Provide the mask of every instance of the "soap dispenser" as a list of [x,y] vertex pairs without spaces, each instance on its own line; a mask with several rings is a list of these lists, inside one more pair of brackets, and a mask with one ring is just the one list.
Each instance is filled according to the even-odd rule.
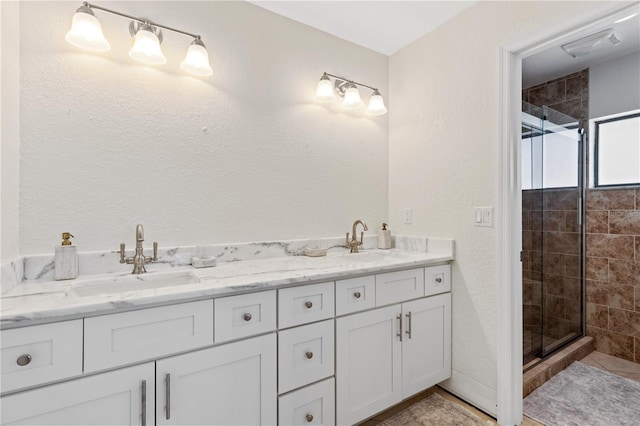
[[61,244],[55,247],[55,280],[75,279],[78,274],[78,267],[76,246],[72,245],[70,238],[74,236],[68,232],[64,232],[62,235],[63,240]]
[[382,223],[382,229],[378,230],[377,237],[377,243],[378,249],[390,249],[392,244],[391,231],[387,229],[387,223]]

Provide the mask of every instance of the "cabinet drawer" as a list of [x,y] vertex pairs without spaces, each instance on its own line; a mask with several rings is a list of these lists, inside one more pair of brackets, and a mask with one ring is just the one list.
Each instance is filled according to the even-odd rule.
[[5,393],[10,391],[82,374],[82,320],[71,321],[6,330],[1,332],[1,392]]
[[372,275],[350,279],[336,281],[336,315],[342,315],[375,307],[376,298],[375,293],[375,276]]
[[334,319],[325,321],[279,332],[278,346],[279,352],[278,362],[279,380],[279,393],[284,393],[293,389],[330,376],[334,375]]
[[442,265],[425,268],[425,295],[428,296],[451,291],[451,265]]
[[424,296],[424,268],[416,269],[379,274],[375,276],[376,286],[376,305],[381,306],[413,299]]
[[324,283],[297,287],[279,290],[278,297],[278,314],[279,328],[286,328],[307,323],[318,321],[330,318],[334,316],[334,282]]
[[279,397],[279,425],[283,426],[296,425],[335,425],[335,414],[334,379],[332,378],[326,380]]
[[159,357],[178,352],[213,344],[213,313],[211,300],[202,301],[95,317],[85,319],[85,350],[84,371],[89,372]]
[[276,329],[276,293],[274,289],[273,291],[261,292],[216,299],[214,301],[215,324],[214,337],[215,342],[223,342],[272,331]]

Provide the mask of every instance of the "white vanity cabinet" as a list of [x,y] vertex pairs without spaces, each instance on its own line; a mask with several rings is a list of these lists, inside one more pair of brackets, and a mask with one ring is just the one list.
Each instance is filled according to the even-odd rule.
[[13,425],[66,425],[134,425],[151,426],[155,424],[154,413],[155,398],[154,389],[154,363],[151,362],[131,367],[103,373],[2,397],[1,401],[1,424],[6,426]]
[[276,355],[276,334],[270,334],[167,358],[156,362],[156,425],[276,425],[277,378]]
[[[449,292],[424,298],[424,293],[416,293],[416,288],[425,288],[420,282],[423,270],[399,271],[395,277],[386,274],[379,280],[376,275],[376,283],[383,282],[383,292],[378,292],[379,284],[376,288],[377,305],[397,301],[399,297],[387,283],[396,281],[401,283],[400,293],[410,297],[423,296],[414,300],[341,317],[336,319],[336,398],[337,424],[355,424],[449,377],[451,372],[451,296]],[[429,277],[431,268],[425,268]]]
[[450,264],[436,266],[404,269],[376,274],[343,276],[340,280],[315,283],[139,309],[2,331],[2,389],[0,421],[2,425],[80,425],[97,424],[120,425],[353,425],[451,376]]

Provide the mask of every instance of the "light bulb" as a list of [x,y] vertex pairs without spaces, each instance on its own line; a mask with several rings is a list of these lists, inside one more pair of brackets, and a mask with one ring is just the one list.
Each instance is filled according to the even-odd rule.
[[384,100],[380,93],[376,89],[371,96],[367,110],[367,114],[374,116],[384,115],[388,111],[384,104]]
[[135,34],[135,39],[134,46],[130,49],[129,54],[130,57],[140,62],[151,65],[156,65],[165,64],[167,61],[160,47],[160,41],[149,24],[142,24]]
[[336,98],[331,80],[329,78],[325,73],[318,83],[316,92],[315,99],[320,102],[333,102]]
[[361,98],[358,90],[354,83],[350,83],[349,87],[346,91],[344,96],[343,107],[346,109],[356,109],[362,106],[363,102]]
[[67,33],[65,38],[70,44],[83,49],[95,51],[106,51],[110,50],[110,45],[103,35],[101,26],[98,20],[94,15],[93,11],[88,6],[82,6],[77,10],[72,19],[72,24],[71,28]]
[[185,71],[198,76],[210,76],[214,74],[209,62],[208,54],[203,42],[198,37],[189,47],[185,58],[181,63],[181,68]]

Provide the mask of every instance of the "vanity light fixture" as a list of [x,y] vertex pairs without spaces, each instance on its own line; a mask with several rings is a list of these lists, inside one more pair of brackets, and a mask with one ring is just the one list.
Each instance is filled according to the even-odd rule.
[[181,65],[183,70],[197,76],[211,76],[213,71],[210,65],[206,48],[199,35],[155,23],[147,19],[138,18],[93,4],[86,2],[78,9],[72,18],[72,26],[65,38],[70,44],[83,49],[95,51],[106,51],[110,49],[110,45],[103,35],[101,25],[95,16],[94,9],[117,15],[131,20],[129,27],[129,31],[135,41],[129,52],[130,57],[142,63],[150,65],[161,65],[167,62],[160,46],[163,39],[162,29],[186,35],[194,38]]
[[[358,85],[373,90],[366,113],[375,116],[384,115],[387,111],[384,104],[384,100],[378,89],[371,86],[325,72],[318,83],[315,99],[321,102],[332,102],[336,100],[336,93],[344,99],[342,104],[345,109],[352,110],[360,108],[364,105],[358,89]],[[335,78],[333,85],[329,77]]]
[[573,57],[576,58],[585,56],[592,52],[595,48],[608,40],[613,46],[620,44],[621,40],[617,38],[613,29],[607,29],[594,34],[593,34],[563,45],[561,47],[564,51]]

